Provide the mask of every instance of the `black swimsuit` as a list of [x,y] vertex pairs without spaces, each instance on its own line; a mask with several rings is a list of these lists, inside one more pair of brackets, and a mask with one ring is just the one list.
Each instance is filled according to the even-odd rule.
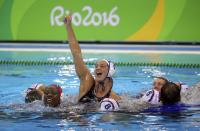
[[111,93],[112,87],[111,88],[107,94],[105,96],[101,97],[97,97],[95,93],[95,88],[94,90],[95,86],[93,86],[89,92],[84,96],[80,99],[80,102],[86,103],[89,102],[98,101],[99,102],[105,98],[109,98],[109,97]]

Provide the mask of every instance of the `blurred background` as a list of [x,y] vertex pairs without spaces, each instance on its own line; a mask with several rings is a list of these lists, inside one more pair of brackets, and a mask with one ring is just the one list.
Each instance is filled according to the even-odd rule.
[[199,31],[200,15],[200,0],[116,0],[44,0],[0,0],[0,41],[66,41],[66,34],[65,27],[63,23],[63,18],[71,12],[72,14],[73,24],[78,40],[83,41],[101,42],[108,41],[135,42],[133,41],[156,41],[188,42],[192,44],[197,44],[200,40],[200,29]]

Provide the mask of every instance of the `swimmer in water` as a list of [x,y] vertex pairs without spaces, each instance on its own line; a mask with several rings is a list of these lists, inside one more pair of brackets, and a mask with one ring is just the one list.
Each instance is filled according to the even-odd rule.
[[65,17],[64,22],[66,24],[66,28],[68,36],[69,46],[72,53],[73,59],[75,66],[76,72],[79,78],[80,82],[79,94],[78,99],[79,102],[102,101],[105,98],[111,98],[117,101],[121,99],[121,97],[117,95],[113,90],[112,92],[113,81],[112,76],[114,73],[115,69],[114,65],[111,61],[105,60],[100,60],[96,63],[95,68],[94,75],[95,73],[95,78],[94,78],[85,64],[82,57],[81,49],[75,36],[72,26],[71,22],[71,18],[72,17],[69,16]]
[[198,101],[200,95],[194,95],[199,93],[198,88],[199,87],[189,87],[187,84],[179,82],[175,83],[171,82],[169,82],[163,86],[160,93],[160,100],[162,103],[163,104],[174,104],[179,102],[186,103],[186,101],[184,101],[185,96],[183,95],[192,94],[193,91],[195,91],[197,92],[192,95],[194,96],[190,96],[190,99],[191,101],[193,97],[197,99],[194,99]]
[[62,88],[58,85],[54,84],[47,86],[46,86],[43,84],[36,84],[27,89],[25,99],[25,103],[30,103],[36,100],[40,100],[43,101],[43,102],[45,106],[56,107],[60,105],[60,103],[61,99],[60,99],[62,92]]
[[145,93],[142,97],[143,100],[151,104],[160,104],[160,93],[161,89],[165,84],[169,82],[166,78],[162,77],[155,77],[153,83],[153,88]]
[[44,94],[44,98],[43,101],[45,105],[45,106],[54,107],[58,107],[60,105],[61,101],[62,89],[59,85],[53,84],[48,86],[45,88]]
[[171,82],[169,82],[164,85],[163,86],[161,89],[160,93],[160,97],[159,98],[162,104],[167,105],[171,104],[175,104],[179,102],[180,102],[181,98],[180,94],[181,92],[181,86],[179,86],[175,83]]
[[185,84],[178,82],[179,83],[174,83],[169,81],[165,78],[163,77],[156,77],[154,80],[153,85],[153,89],[148,91],[143,95],[142,99],[147,102],[154,105],[157,104],[172,104],[176,103],[180,101],[180,94],[187,91],[187,90],[189,86]]

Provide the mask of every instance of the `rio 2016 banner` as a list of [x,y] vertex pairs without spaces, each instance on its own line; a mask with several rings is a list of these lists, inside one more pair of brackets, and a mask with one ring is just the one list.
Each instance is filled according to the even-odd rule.
[[105,41],[195,41],[200,42],[200,32],[199,28],[200,20],[200,7],[199,9],[200,0],[0,0],[0,40],[66,40],[66,35],[65,26],[62,19],[71,12],[72,14],[72,23],[78,40]]

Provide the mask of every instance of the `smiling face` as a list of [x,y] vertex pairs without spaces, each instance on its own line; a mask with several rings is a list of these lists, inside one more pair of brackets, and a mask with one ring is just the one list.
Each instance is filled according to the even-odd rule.
[[44,92],[44,102],[45,106],[56,107],[60,104],[60,96],[58,90],[59,89],[55,86],[50,86],[46,88]]
[[107,62],[103,60],[99,61],[96,63],[94,74],[95,72],[95,80],[98,82],[100,82],[104,80],[107,76],[109,67],[108,66]]

